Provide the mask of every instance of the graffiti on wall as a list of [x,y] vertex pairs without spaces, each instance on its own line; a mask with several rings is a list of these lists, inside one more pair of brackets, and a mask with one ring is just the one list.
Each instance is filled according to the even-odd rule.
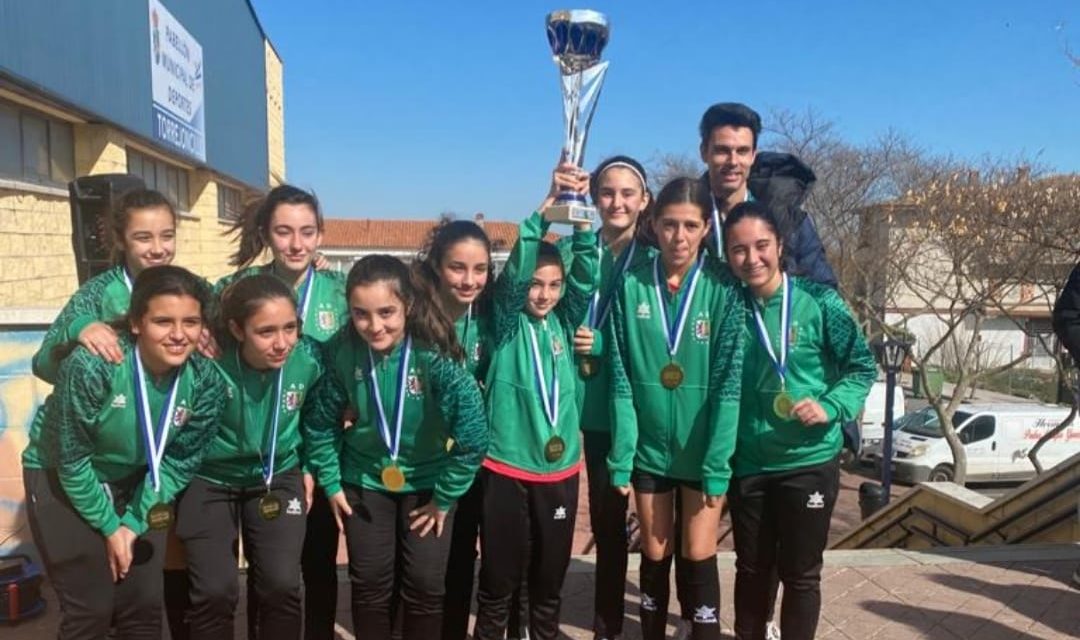
[[51,389],[49,385],[35,378],[31,372],[31,359],[44,335],[44,330],[2,329],[0,333],[0,556],[12,553],[33,553],[31,535],[27,524],[20,456],[26,445],[28,432],[34,413]]

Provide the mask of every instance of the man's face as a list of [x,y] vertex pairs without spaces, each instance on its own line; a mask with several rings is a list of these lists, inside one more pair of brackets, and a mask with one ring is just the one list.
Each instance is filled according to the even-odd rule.
[[753,132],[750,128],[725,125],[713,129],[708,139],[703,142],[700,149],[701,157],[707,166],[711,188],[713,195],[722,199],[744,188],[756,155]]

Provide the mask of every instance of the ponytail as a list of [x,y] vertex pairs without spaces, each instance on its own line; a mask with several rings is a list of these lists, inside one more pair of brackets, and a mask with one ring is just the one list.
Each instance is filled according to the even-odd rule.
[[287,184],[283,184],[272,189],[266,196],[247,207],[242,215],[233,222],[224,235],[233,235],[238,238],[238,249],[230,258],[229,264],[238,268],[246,267],[259,257],[267,247],[273,215],[277,207],[282,204],[307,205],[313,210],[319,232],[323,230],[324,222],[317,198],[311,193]]

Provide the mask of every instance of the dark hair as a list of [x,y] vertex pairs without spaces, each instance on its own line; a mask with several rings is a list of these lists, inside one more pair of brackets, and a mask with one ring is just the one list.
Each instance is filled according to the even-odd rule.
[[440,304],[430,297],[421,283],[415,282],[411,270],[399,259],[390,255],[377,254],[366,256],[354,264],[346,279],[346,297],[350,296],[354,288],[381,282],[387,283],[406,307],[406,330],[415,340],[433,348],[442,354],[460,361],[465,357],[463,347],[457,342],[453,321],[447,317]]
[[237,341],[229,329],[230,320],[241,326],[244,326],[248,319],[257,312],[265,302],[274,299],[286,299],[296,310],[296,302],[292,292],[286,284],[277,277],[267,274],[257,274],[237,279],[222,292],[219,310],[218,326],[216,331],[218,342],[224,345],[236,346]]
[[211,296],[209,286],[201,278],[181,267],[169,265],[148,267],[139,273],[134,280],[128,313],[113,323],[114,327],[125,330],[129,328],[132,321],[137,321],[145,315],[152,299],[164,295],[187,296],[195,298],[200,303],[200,314],[204,322],[208,320]]
[[229,264],[241,268],[245,267],[255,260],[269,246],[267,241],[274,212],[279,205],[285,204],[310,206],[315,216],[317,228],[322,231],[324,227],[324,222],[317,198],[313,194],[291,185],[283,184],[272,189],[266,196],[247,207],[242,215],[234,221],[224,235],[236,235],[239,241],[237,251],[230,257]]
[[742,103],[716,103],[709,107],[703,115],[699,125],[699,132],[702,145],[706,144],[714,129],[718,127],[729,126],[740,128],[749,128],[753,135],[753,146],[756,151],[758,138],[762,128],[760,115],[755,111]]
[[485,287],[477,298],[474,308],[477,313],[486,314],[490,311],[493,274],[491,262],[491,241],[481,226],[470,220],[454,220],[444,216],[437,225],[432,228],[424,245],[418,253],[417,259],[413,264],[414,274],[419,284],[423,285],[429,295],[441,304],[441,298],[438,294],[440,284],[439,269],[447,252],[458,243],[469,240],[481,243],[488,254],[489,270],[489,279]]
[[[769,228],[777,240],[778,246],[784,243],[784,237],[778,219],[771,209],[759,201],[746,201],[738,204],[727,214],[722,224],[723,234],[725,241],[724,254],[728,254],[727,240],[730,236],[729,232],[732,227],[743,219],[751,218],[760,220]],[[786,260],[781,256],[779,267],[783,272],[787,270]]]
[[174,206],[165,196],[156,190],[139,188],[124,193],[115,207],[109,212],[108,223],[108,234],[111,240],[111,256],[113,263],[120,264],[124,258],[123,244],[125,231],[130,221],[131,214],[139,210],[154,208],[165,208],[171,216],[174,227],[177,221],[177,216]]
[[680,177],[672,180],[663,187],[657,197],[654,212],[654,216],[661,216],[665,208],[671,205],[688,203],[696,205],[700,209],[704,220],[709,221],[711,217],[713,202],[708,186],[698,179],[687,177]]
[[565,268],[561,253],[556,245],[547,241],[541,241],[539,244],[536,263],[536,269],[546,264],[555,264],[565,273]]

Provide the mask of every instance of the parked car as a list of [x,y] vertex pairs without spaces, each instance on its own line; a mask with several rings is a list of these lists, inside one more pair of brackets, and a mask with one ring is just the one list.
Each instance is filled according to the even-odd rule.
[[[883,444],[887,385],[885,381],[877,381],[872,386],[865,403],[863,411],[860,416],[860,438],[861,444],[859,460],[872,460],[875,456],[880,456]],[[905,399],[902,387],[897,383],[894,388],[894,432],[899,426],[900,421],[905,415]]]
[[[967,481],[1022,481],[1034,476],[1035,470],[1027,456],[1030,449],[1040,438],[1063,421],[1071,410],[1065,406],[1032,404],[965,404],[954,413],[952,421],[967,454]],[[894,479],[902,482],[951,481],[955,474],[952,455],[944,436],[936,412],[929,406],[906,416],[895,436],[895,453],[892,465]],[[1039,456],[1044,468],[1050,468],[1080,451],[1080,426],[1071,426],[1041,448]]]

